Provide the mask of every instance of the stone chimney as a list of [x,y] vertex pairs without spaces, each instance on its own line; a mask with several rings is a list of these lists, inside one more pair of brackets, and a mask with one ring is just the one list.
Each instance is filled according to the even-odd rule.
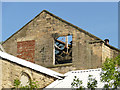
[[109,44],[109,39],[106,39],[104,40],[106,44]]

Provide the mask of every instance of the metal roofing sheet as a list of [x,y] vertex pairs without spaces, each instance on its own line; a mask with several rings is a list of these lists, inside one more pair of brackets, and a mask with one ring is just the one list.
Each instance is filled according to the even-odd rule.
[[73,83],[74,76],[76,76],[80,79],[78,80],[82,80],[83,84],[81,85],[84,86],[86,89],[87,87],[88,77],[89,75],[93,75],[93,79],[94,78],[97,80],[98,84],[97,83],[97,88],[102,88],[104,85],[105,84],[101,82],[100,79],[101,68],[97,68],[99,69],[93,69],[83,70],[71,71],[63,75],[67,76],[62,80],[57,80],[45,88],[72,88],[71,85],[72,81]]

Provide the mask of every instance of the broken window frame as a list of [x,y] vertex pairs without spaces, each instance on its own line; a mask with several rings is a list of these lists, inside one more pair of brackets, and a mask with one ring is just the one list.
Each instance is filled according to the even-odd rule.
[[[57,38],[57,39],[54,39],[53,50],[53,65],[63,64],[72,63],[72,35],[65,35],[67,36],[62,36]],[[58,61],[58,57],[56,57],[60,55],[61,53],[60,59],[62,59]],[[65,38],[65,40],[64,41],[60,40],[59,39],[60,38]],[[56,51],[58,51],[57,55],[56,52]],[[64,49],[63,47],[64,45]],[[57,43],[59,44],[56,44]]]

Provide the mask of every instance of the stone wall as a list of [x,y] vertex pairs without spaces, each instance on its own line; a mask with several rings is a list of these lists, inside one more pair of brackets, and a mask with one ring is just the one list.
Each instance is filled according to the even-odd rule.
[[[2,83],[2,85],[1,84],[0,86],[1,86],[3,87],[0,87],[1,88],[12,88],[14,83],[15,78],[16,79],[19,79],[20,81],[22,73],[26,73],[30,78],[30,80],[37,81],[39,82],[40,88],[44,88],[45,87],[51,83],[56,79],[54,78],[39,72],[37,72],[33,70],[26,67],[24,67],[15,63],[10,62],[6,60],[0,60],[0,67],[1,67],[2,66],[2,73],[1,73],[0,73],[0,77],[1,79],[0,84]],[[0,72],[1,72],[1,69],[1,68],[0,68]],[[2,75],[4,77],[1,77]],[[2,65],[1,64],[2,62]]]
[[112,58],[111,49],[108,47],[103,43],[102,50],[102,62],[104,62],[106,58]]
[[2,59],[0,57],[0,90],[1,90],[2,86]]
[[92,43],[91,46],[92,50],[91,48],[91,59],[90,66],[92,67],[89,67],[93,69],[97,68],[101,68],[102,64],[102,43],[100,42],[94,42],[96,43]]
[[114,58],[118,55],[120,54],[120,52],[119,52],[114,49],[112,49],[109,47],[104,43],[102,45],[102,64],[106,59],[107,58]]
[[101,67],[102,59],[102,48],[101,43],[92,43],[92,44],[89,42],[93,42],[99,40],[101,40],[100,39],[81,29],[67,22],[55,16],[45,11],[43,11],[43,12],[27,24],[3,43],[3,47],[5,48],[6,52],[15,56],[17,56],[17,42],[26,41],[35,40],[35,50],[34,63],[47,67],[49,67],[52,65],[54,65],[54,43],[54,38],[57,37],[63,36],[72,35],[72,63],[73,63],[72,67],[77,69],[81,69],[96,68]]
[[60,73],[65,74],[67,72],[77,70],[76,66],[75,68],[74,65],[71,63],[67,64],[60,64],[58,65],[46,67]]

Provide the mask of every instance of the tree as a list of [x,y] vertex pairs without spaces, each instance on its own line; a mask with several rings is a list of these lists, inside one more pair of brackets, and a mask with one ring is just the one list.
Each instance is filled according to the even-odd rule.
[[[102,66],[102,71],[100,75],[101,79],[101,81],[105,83],[104,88],[108,88],[107,89],[111,88],[115,89],[120,88],[120,73],[119,69],[120,71],[119,65],[120,67],[120,55],[115,58],[106,58],[106,59]],[[95,89],[97,86],[97,79],[96,81],[94,77],[93,79],[91,75],[89,75],[88,80],[87,87],[90,89]],[[84,87],[80,85],[83,83],[79,83],[83,81],[79,80],[79,78],[75,77],[75,79],[73,79],[73,81],[71,85],[73,86],[71,87],[76,87],[76,85],[78,89],[79,88]]]
[[87,85],[88,89],[90,89],[95,90],[95,89],[97,86],[97,81],[94,77],[93,79],[93,75],[89,75],[88,77],[88,81]]
[[78,79],[75,75],[72,83],[71,82],[72,88],[78,88],[75,90],[82,90],[84,87],[83,88],[82,83],[83,83],[81,79],[80,81],[79,78]]
[[120,65],[120,55],[115,58],[113,58],[109,59],[111,58],[106,58],[106,60],[102,66],[102,71],[100,77],[101,75],[101,81],[105,83],[104,89],[105,88],[112,88],[117,89],[120,85],[120,71],[119,73],[118,69]]
[[[97,86],[97,81],[94,77],[93,79],[93,75],[89,75],[88,77],[87,88],[88,88],[92,90],[96,90],[95,89]],[[82,86],[82,82],[83,84],[82,80],[78,80],[80,79],[75,76],[72,83],[71,82],[72,88],[77,88],[77,90],[83,90],[84,88],[84,86]]]

